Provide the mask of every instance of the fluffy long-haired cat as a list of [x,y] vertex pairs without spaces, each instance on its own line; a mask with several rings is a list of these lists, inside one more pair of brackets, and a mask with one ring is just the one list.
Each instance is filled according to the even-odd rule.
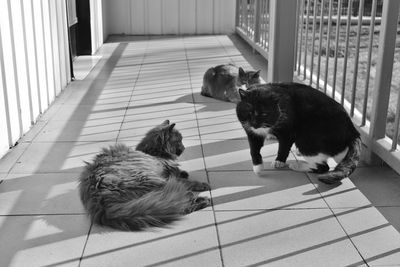
[[101,225],[123,230],[139,230],[152,226],[162,226],[179,219],[183,215],[208,206],[210,202],[208,198],[198,196],[197,191],[205,191],[210,189],[209,184],[188,180],[188,173],[180,169],[176,159],[183,151],[182,136],[172,123],[167,120],[150,130],[134,150],[121,143],[104,149],[94,157],[93,162],[87,164],[84,171],[80,177],[80,197],[85,208],[94,223]]
[[260,70],[256,71],[244,71],[240,66],[239,68],[232,64],[228,64],[224,65],[219,65],[208,69],[205,73],[203,79],[203,84],[201,90],[201,95],[214,98],[219,100],[231,102],[236,103],[240,101],[239,93],[238,92],[238,88],[245,86],[246,88],[253,84],[257,84],[261,83],[260,75]]
[[[247,91],[239,90],[241,99],[236,108],[238,118],[247,134],[249,143],[254,172],[259,173],[263,167],[263,162],[260,151],[266,138],[277,138],[279,145],[277,156],[272,165],[276,168],[284,167],[292,145],[295,144],[307,163],[293,163],[288,166],[294,170],[318,173],[321,181],[330,184],[336,183],[353,172],[358,164],[362,144],[360,137],[345,109],[337,102],[323,93],[309,86],[297,83],[273,83],[271,84],[257,85],[250,87]],[[326,160],[332,156],[338,164],[331,172]]]

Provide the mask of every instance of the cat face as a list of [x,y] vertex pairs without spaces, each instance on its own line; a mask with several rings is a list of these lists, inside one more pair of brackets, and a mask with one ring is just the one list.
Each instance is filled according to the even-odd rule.
[[160,145],[166,150],[166,152],[179,156],[182,154],[185,148],[182,142],[182,136],[180,132],[176,129],[175,128],[175,123],[170,124],[169,120],[165,120],[160,126],[160,136],[162,136]]
[[237,81],[239,86],[244,85],[245,85],[247,89],[249,86],[254,84],[258,84],[261,82],[260,77],[260,70],[256,71],[244,71],[240,66],[239,70],[238,81]]
[[274,125],[277,121],[280,115],[280,111],[278,102],[273,96],[266,93],[260,94],[260,92],[256,90],[251,90],[245,91],[239,88],[239,93],[242,101],[238,103],[236,110],[238,118],[244,127],[248,129],[269,128]]
[[185,148],[182,142],[182,136],[180,132],[175,128],[175,123],[170,124],[169,120],[165,120],[163,123],[151,129],[137,146],[135,150],[139,150],[143,152],[154,156],[165,157],[165,155],[170,155],[174,158],[181,155]]

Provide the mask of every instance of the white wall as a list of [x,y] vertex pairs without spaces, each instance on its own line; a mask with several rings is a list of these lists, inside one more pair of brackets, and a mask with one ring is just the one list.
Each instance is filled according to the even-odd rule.
[[18,140],[37,120],[41,113],[45,111],[61,91],[66,87],[70,80],[70,67],[67,26],[66,5],[65,0],[0,0],[0,157],[6,153]]
[[235,28],[235,16],[236,0],[115,0],[111,1],[103,0],[104,25],[107,34],[126,34],[139,35],[152,34],[156,35],[171,34],[225,34],[234,32]]

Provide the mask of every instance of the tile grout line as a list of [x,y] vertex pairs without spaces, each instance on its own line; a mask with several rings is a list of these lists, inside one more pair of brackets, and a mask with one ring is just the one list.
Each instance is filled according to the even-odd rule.
[[92,221],[88,231],[84,245],[82,251],[81,256],[79,258],[78,267],[80,267],[83,259],[87,244],[88,244],[89,237],[93,226],[93,222]]
[[[187,54],[187,50],[184,39],[183,40],[187,65],[189,74],[189,78],[191,86],[192,94],[192,99],[194,108],[197,127],[202,155],[203,162],[206,175],[207,181],[210,185],[210,179],[205,160],[205,156],[203,144],[201,134],[200,132],[199,119],[197,114],[195,98],[194,97],[193,85],[192,80],[190,68],[188,55]],[[212,193],[210,189],[210,192],[212,206],[211,207],[213,212],[214,224],[216,232],[218,245],[218,248],[221,261],[221,265],[224,267],[225,266],[224,261],[222,250],[221,239],[219,231],[218,226],[216,215],[216,211],[213,202]]]
[[[361,258],[364,263],[368,266],[370,266],[369,265],[366,260],[363,256],[354,242],[342,224],[333,210],[333,209],[326,200],[325,198],[318,189],[312,181],[311,177],[310,177],[309,173],[305,173],[310,182],[318,192],[322,199],[325,203],[342,230],[345,234],[347,238],[353,246]],[[371,207],[373,207],[372,205],[371,203]]]
[[138,72],[137,76],[133,84],[133,85],[130,97],[127,105],[125,109],[124,115],[121,122],[116,139],[115,138],[115,143],[118,143],[118,141],[125,119],[127,112],[128,114],[129,106],[133,97],[133,92],[134,94],[135,87],[140,76],[144,61],[146,57],[147,51],[149,44],[149,38],[147,38],[146,43],[146,45],[144,49],[144,53],[142,59]]

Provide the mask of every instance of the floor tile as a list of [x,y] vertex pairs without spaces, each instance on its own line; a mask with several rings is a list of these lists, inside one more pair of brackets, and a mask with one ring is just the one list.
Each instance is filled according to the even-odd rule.
[[159,118],[150,118],[156,115],[148,113],[144,116],[148,117],[147,119],[143,118],[140,118],[141,114],[135,115],[127,115],[123,123],[122,124],[120,132],[118,136],[118,141],[133,140],[141,140],[149,130],[156,126],[161,124],[164,121],[168,119],[171,123],[176,123],[176,128],[182,135],[184,139],[199,139],[199,133],[195,115],[194,113],[190,114],[191,113],[184,114],[168,115],[169,111],[166,111],[164,117],[159,114],[163,112],[158,113]]
[[400,233],[392,226],[388,222],[376,208],[372,207],[363,207],[359,208],[346,210],[335,210],[335,214],[342,226],[353,242],[369,266],[396,266],[400,265]]
[[52,142],[93,141],[115,141],[118,135],[120,126],[122,121],[118,123],[118,121],[109,123],[107,120],[103,121],[99,120],[91,121],[71,121],[50,121],[41,131],[34,140],[36,142]]
[[310,182],[306,175],[289,171],[266,171],[260,177],[249,171],[241,171],[227,172],[209,172],[209,177],[211,184],[214,209],[219,210],[245,210],[268,209],[286,209],[309,208],[328,208],[326,204],[319,194],[306,194],[315,187]]
[[[223,171],[246,170],[253,170],[253,165],[251,159],[250,151],[248,141],[243,139],[233,140],[212,140],[204,139],[202,134],[201,138],[205,158],[204,159],[208,171]],[[264,170],[268,170],[275,169],[271,166],[271,162],[275,160],[278,149],[278,143],[267,140],[262,148],[260,152],[264,162]],[[290,152],[287,162],[295,161],[294,155]]]
[[35,173],[58,172],[69,172],[80,173],[85,165],[84,161],[90,161],[102,148],[115,143],[116,142],[60,142],[56,143],[33,143],[27,148],[25,152],[16,163],[10,173]]
[[387,207],[383,207],[379,206],[381,207],[376,207],[377,209],[394,228],[400,233],[400,207],[397,206],[393,207],[394,206]]
[[328,205],[332,208],[340,208],[361,207],[371,205],[371,203],[368,199],[353,183],[349,178],[346,178],[341,181],[341,183],[333,185],[328,185],[318,180],[317,175],[309,173],[307,174],[316,186],[315,192],[319,192],[324,198]]
[[222,266],[219,252],[213,213],[210,211],[199,211],[185,216],[181,221],[174,223],[170,228],[161,228],[143,232],[127,232],[115,231],[98,227],[94,227],[89,237],[83,257],[81,266],[97,266],[102,265],[111,266],[129,266],[133,263],[137,266]]
[[337,221],[329,210],[269,210],[267,211],[252,211],[216,212],[217,224],[222,250],[222,255],[225,266],[331,266],[347,266],[357,263],[362,263],[362,259],[341,228]]
[[3,241],[0,253],[0,266],[7,266],[78,266],[80,257],[83,250],[90,225],[89,221],[85,215],[44,215],[40,216],[0,216],[0,239],[8,242],[5,246]]
[[[200,144],[200,140],[185,139],[184,137],[183,142],[185,149],[183,153],[177,160],[181,167],[183,169],[189,172],[189,173],[199,171],[205,171],[204,159],[203,158],[202,149]],[[136,147],[140,140],[128,140],[120,139],[118,143],[124,143],[132,148]],[[203,181],[206,182],[206,179]]]
[[45,174],[11,174],[1,183],[0,192],[0,215],[20,215],[55,214],[69,214],[84,213],[77,188],[78,182],[79,174],[75,173],[47,173]]
[[0,172],[3,173],[8,173],[12,168],[18,160],[24,153],[27,148],[29,147],[29,143],[27,143],[21,142],[8,151],[0,160]]
[[350,179],[354,184],[369,200],[375,206],[400,206],[400,181],[399,176],[396,172],[391,169],[387,167],[363,167],[358,169],[351,175]]

